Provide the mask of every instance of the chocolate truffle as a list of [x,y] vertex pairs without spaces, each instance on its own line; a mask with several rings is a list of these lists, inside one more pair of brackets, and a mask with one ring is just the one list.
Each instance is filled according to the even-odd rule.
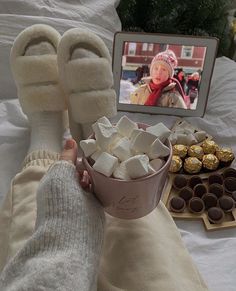
[[206,140],[201,144],[203,145],[201,145],[205,154],[213,154],[215,153],[217,148],[218,148],[218,145],[212,140]]
[[181,213],[179,212],[183,212],[186,206],[185,200],[183,198],[179,197],[172,197],[169,204],[170,206],[171,211]]
[[184,169],[187,173],[194,174],[199,173],[202,167],[202,162],[195,157],[189,157],[185,159],[184,164]]
[[220,161],[225,163],[229,163],[233,161],[235,157],[234,154],[230,148],[220,148],[216,150],[216,155],[219,160]]
[[199,159],[199,160],[203,160],[202,159],[204,155],[204,152],[201,146],[197,145],[193,145],[189,147],[188,151],[188,155],[191,157],[195,157]]
[[202,184],[202,180],[199,176],[195,175],[190,178],[188,183],[189,187],[191,187],[193,189],[195,185],[200,184]]
[[224,213],[222,209],[217,207],[211,207],[208,211],[207,216],[208,214],[208,220],[213,223],[216,224],[223,222],[224,218]]
[[227,177],[224,181],[223,183],[225,191],[229,193],[231,193],[235,191],[236,191],[236,178],[234,177]]
[[207,193],[203,195],[202,199],[205,205],[205,208],[208,209],[212,207],[213,207],[217,206],[217,198],[214,194],[210,193]]
[[186,202],[192,198],[194,193],[193,194],[193,190],[189,187],[188,186],[183,188],[182,188],[179,193],[179,197],[183,198]]
[[225,212],[229,212],[233,210],[235,206],[235,202],[234,202],[233,198],[232,198],[228,196],[225,195],[221,197],[218,202],[219,202],[219,205],[221,209]]
[[173,155],[176,155],[182,158],[185,158],[186,154],[187,156],[188,149],[186,145],[185,145],[177,144],[179,145],[174,145],[173,148]]
[[217,198],[218,198],[222,197],[224,193],[224,189],[223,185],[221,185],[216,183],[214,184],[209,185],[209,187],[208,191],[211,193],[215,194]]
[[215,170],[217,169],[219,165],[219,161],[217,157],[213,154],[207,154],[203,156],[202,163],[203,168],[207,169],[208,170]]
[[209,175],[208,179],[208,183],[209,185],[217,183],[217,184],[221,184],[222,186],[223,182],[223,176],[217,173],[215,174],[213,174]]
[[194,213],[199,214],[203,212],[204,212],[205,208],[204,202],[198,197],[194,197],[190,199],[189,204],[189,210]]
[[202,198],[202,197],[206,192],[207,194],[207,187],[203,184],[199,184],[195,185],[193,189],[194,193],[194,196],[201,198]]
[[223,177],[225,178],[232,177],[236,177],[236,169],[232,168],[226,168],[223,172]]
[[171,164],[169,170],[171,172],[175,173],[179,171],[180,171],[180,170],[182,167],[182,161],[180,157],[176,155],[173,155],[172,157]]
[[178,190],[182,189],[183,187],[187,186],[188,181],[187,178],[186,178],[182,175],[176,175],[173,180],[173,186]]

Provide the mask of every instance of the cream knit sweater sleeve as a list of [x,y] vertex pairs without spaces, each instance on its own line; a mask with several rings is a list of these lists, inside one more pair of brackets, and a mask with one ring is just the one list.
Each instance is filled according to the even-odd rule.
[[69,290],[74,291],[96,290],[96,283],[99,260],[101,252],[104,232],[104,213],[100,205],[91,193],[83,191],[77,181],[75,166],[65,161],[58,161],[49,170],[40,183],[37,195],[37,216],[35,232],[25,245],[7,265],[2,272],[0,279],[0,291],[12,291],[61,290],[65,291]]

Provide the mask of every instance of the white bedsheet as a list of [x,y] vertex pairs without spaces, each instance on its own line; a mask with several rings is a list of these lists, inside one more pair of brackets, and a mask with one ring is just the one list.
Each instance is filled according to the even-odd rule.
[[[184,241],[193,259],[196,263],[200,272],[208,285],[211,291],[236,291],[236,228],[211,232],[206,232],[201,222],[193,221],[182,221],[178,220],[176,223],[180,231]],[[231,146],[236,154],[236,63],[224,57],[216,60],[206,115],[202,118],[186,118],[186,120],[199,127],[205,130],[210,134],[215,137],[216,142],[223,145]],[[29,143],[29,128],[28,123],[19,106],[18,100],[7,101],[0,103],[0,202],[7,191],[9,187],[11,178],[18,172],[27,150]],[[133,113],[129,113],[119,112],[114,121],[116,121],[124,114],[128,115],[132,120],[152,124],[159,122],[163,122],[170,127],[175,123],[176,117],[163,116]]]

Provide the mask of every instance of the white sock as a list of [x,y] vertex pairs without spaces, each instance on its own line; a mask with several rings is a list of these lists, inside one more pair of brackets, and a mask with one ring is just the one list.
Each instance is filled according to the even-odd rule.
[[44,111],[46,112],[36,112],[31,114],[33,115],[28,116],[30,122],[31,128],[31,134],[30,147],[27,153],[37,150],[47,150],[60,153],[62,149],[63,124],[62,112]]
[[[52,111],[44,111],[40,112],[35,112],[29,115],[28,118],[30,123],[31,129],[31,135],[30,146],[28,152],[29,154],[33,151],[40,150],[47,150],[60,153],[62,149],[63,125],[63,112],[61,111],[56,112]],[[56,53],[55,48],[48,42],[43,41],[38,43],[33,43],[26,48],[25,55],[33,55],[54,54]]]

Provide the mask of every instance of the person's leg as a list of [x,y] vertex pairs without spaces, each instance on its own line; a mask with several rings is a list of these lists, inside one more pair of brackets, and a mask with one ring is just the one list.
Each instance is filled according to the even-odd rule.
[[3,204],[0,210],[0,272],[9,259],[20,249],[26,240],[33,233],[36,216],[36,193],[39,182],[51,164],[58,159],[62,147],[63,121],[64,111],[66,108],[63,99],[63,95],[56,95],[60,90],[58,83],[57,72],[58,72],[56,59],[57,47],[61,36],[53,29],[47,26],[36,25],[27,29],[20,34],[15,41],[11,53],[11,64],[13,73],[17,86],[19,98],[22,108],[28,117],[31,129],[31,137],[28,153],[23,163],[22,171],[13,178],[9,192],[6,196]]
[[179,232],[168,211],[161,201],[157,208],[150,214],[140,219],[134,220],[126,220],[118,219],[108,216],[105,232],[105,240],[98,278],[98,291],[122,291],[126,290],[133,291],[181,291],[185,290],[198,291],[204,291],[208,290],[183,243]]

